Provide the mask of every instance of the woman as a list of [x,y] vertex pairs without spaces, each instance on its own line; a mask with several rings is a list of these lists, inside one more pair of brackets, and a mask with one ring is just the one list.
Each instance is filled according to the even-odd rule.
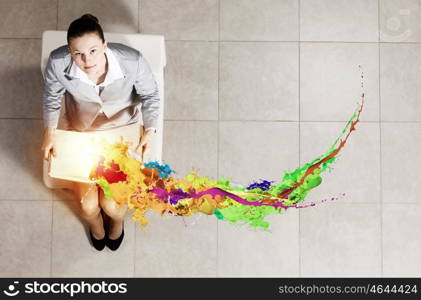
[[[86,14],[70,23],[67,34],[67,44],[52,51],[46,67],[43,101],[43,114],[45,130],[42,148],[44,159],[48,160],[51,154],[57,156],[55,149],[54,136],[60,116],[61,98],[65,95],[67,129],[86,132],[90,134],[107,136],[117,140],[120,135],[137,145],[136,150],[142,157],[148,146],[152,134],[156,133],[160,102],[157,85],[149,66],[139,51],[120,43],[106,43],[103,32],[96,17],[90,14]],[[112,250],[116,250],[120,245],[124,236],[123,218],[127,210],[126,204],[120,206],[113,201],[107,200],[98,185],[73,182],[75,196],[81,201],[81,208],[83,217],[89,225],[92,244],[100,252],[106,245]],[[138,125],[139,113],[138,107],[140,103],[145,133],[141,135],[141,126]],[[110,217],[109,227],[105,228],[101,211]]]

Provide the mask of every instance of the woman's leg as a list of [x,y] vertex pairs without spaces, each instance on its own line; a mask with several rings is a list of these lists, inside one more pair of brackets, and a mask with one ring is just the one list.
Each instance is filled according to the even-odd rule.
[[103,210],[110,218],[110,226],[108,235],[110,239],[114,240],[118,238],[121,234],[123,229],[123,220],[128,208],[127,204],[123,204],[121,205],[117,204],[114,200],[110,199],[106,199],[104,194],[101,188],[99,188],[99,201],[100,205]]
[[[128,209],[127,204],[118,205],[114,200],[110,199],[106,199],[104,194],[101,188],[99,188],[99,203],[105,214],[109,216],[110,220],[109,225],[109,230],[108,235],[110,239],[114,240],[119,238],[122,232],[123,228],[123,223],[124,217]],[[129,141],[132,142],[131,148],[132,146],[133,150],[138,144],[140,140],[140,123],[130,124],[130,125],[104,131],[100,131],[96,132],[97,136],[106,138],[109,142],[113,143],[119,141],[121,136],[123,136],[125,142]]]
[[82,215],[85,220],[89,225],[91,231],[93,235],[96,239],[103,239],[105,235],[103,224],[103,219],[101,213],[100,214],[101,209],[99,205],[98,196],[98,187],[94,184],[81,183],[79,182],[74,182],[74,191],[77,198],[81,202],[81,206]]

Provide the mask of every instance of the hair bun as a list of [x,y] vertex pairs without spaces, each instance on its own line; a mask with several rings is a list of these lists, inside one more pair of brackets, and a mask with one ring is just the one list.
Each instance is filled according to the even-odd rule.
[[99,23],[98,18],[94,16],[93,15],[88,13],[89,14],[85,14],[80,18],[83,19],[88,19],[93,21],[97,23]]

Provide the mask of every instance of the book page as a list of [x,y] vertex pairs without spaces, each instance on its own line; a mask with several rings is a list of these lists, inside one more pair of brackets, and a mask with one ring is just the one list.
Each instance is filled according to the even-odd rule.
[[95,149],[94,136],[87,133],[74,131],[61,130],[57,129],[55,139],[56,153],[57,153],[56,157],[51,156],[49,168],[49,175],[54,178],[90,183],[94,183],[95,181],[89,179],[89,175],[99,152]]

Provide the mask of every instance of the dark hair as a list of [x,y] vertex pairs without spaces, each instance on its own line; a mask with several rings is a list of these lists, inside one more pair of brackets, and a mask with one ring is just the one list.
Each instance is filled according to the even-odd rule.
[[104,44],[105,41],[103,31],[100,25],[99,26],[98,18],[90,14],[84,14],[79,18],[73,21],[70,25],[67,32],[67,41],[70,45],[70,40],[74,38],[81,37],[86,34],[91,33],[96,33],[101,39]]

